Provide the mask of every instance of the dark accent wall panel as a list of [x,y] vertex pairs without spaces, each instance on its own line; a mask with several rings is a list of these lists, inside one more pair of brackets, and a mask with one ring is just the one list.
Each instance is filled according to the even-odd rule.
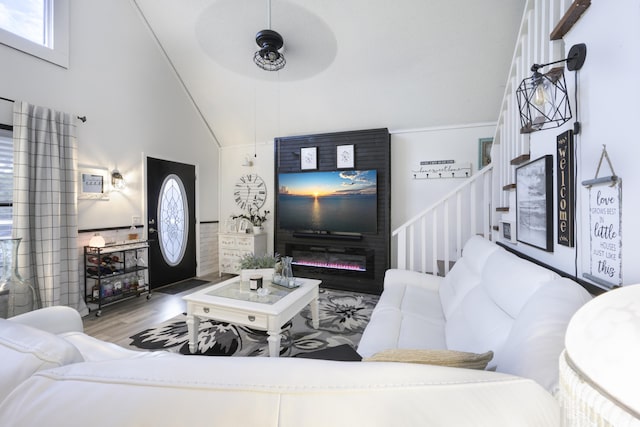
[[276,192],[279,188],[278,173],[303,172],[300,167],[300,149],[304,147],[317,147],[317,171],[337,171],[336,146],[354,144],[354,170],[377,170],[377,232],[363,233],[355,239],[346,239],[341,236],[309,236],[289,230],[279,229],[278,197],[275,201],[275,221],[274,250],[282,255],[287,255],[286,248],[297,244],[352,249],[363,248],[374,252],[373,273],[359,275],[352,272],[334,271],[330,269],[294,266],[294,275],[321,279],[324,287],[378,294],[382,292],[384,275],[390,264],[390,236],[391,182],[390,141],[388,128],[276,138],[274,148]]

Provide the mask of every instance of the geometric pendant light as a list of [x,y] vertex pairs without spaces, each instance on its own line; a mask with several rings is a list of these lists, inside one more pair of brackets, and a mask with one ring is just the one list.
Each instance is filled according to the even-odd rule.
[[572,118],[565,79],[563,66],[553,68],[545,73],[541,73],[540,69],[546,66],[566,61],[568,71],[578,71],[584,63],[586,56],[586,44],[577,44],[571,48],[566,59],[544,64],[534,64],[531,68],[532,76],[523,80],[517,90],[516,95],[520,115],[521,133],[529,133],[554,127],[558,127],[565,123]]

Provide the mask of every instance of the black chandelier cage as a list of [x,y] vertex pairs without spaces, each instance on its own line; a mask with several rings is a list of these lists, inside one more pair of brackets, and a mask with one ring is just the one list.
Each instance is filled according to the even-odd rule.
[[546,129],[559,127],[571,119],[572,115],[564,73],[564,66],[555,67],[544,73],[540,73],[540,69],[549,65],[565,62],[569,71],[578,71],[584,63],[586,56],[586,47],[584,43],[572,46],[566,59],[544,64],[534,64],[531,68],[532,76],[523,80],[516,91],[516,95],[520,116],[521,128],[520,132],[524,134]]
[[572,118],[572,114],[568,97],[563,67],[556,67],[544,74],[534,71],[534,75],[522,81],[516,92],[517,101],[520,113],[521,133],[529,133],[540,130],[561,126]]

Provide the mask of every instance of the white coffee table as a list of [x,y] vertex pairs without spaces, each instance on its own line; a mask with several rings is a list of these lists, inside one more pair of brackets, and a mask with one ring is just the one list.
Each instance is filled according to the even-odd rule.
[[268,295],[260,296],[257,291],[249,290],[249,282],[242,282],[238,276],[221,283],[213,285],[183,297],[187,304],[187,320],[190,353],[194,353],[197,349],[199,325],[201,319],[211,319],[244,325],[259,330],[267,331],[268,335],[269,353],[270,357],[279,357],[282,327],[306,306],[310,303],[313,327],[317,329],[319,325],[318,308],[318,296],[320,280],[301,278],[295,278],[300,287],[290,289],[269,283],[263,287],[269,291]]

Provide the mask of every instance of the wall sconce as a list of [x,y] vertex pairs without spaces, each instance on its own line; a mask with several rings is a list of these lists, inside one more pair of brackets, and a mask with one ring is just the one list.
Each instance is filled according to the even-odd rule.
[[560,126],[572,118],[564,75],[564,66],[556,67],[543,74],[538,70],[549,65],[565,62],[569,71],[577,71],[583,66],[586,56],[586,44],[577,44],[572,46],[566,59],[544,64],[533,64],[531,68],[532,76],[522,81],[516,92],[521,124],[521,133],[530,133],[536,131]]
[[111,180],[112,188],[119,191],[125,189],[126,185],[125,181],[121,173],[120,173],[117,169],[117,168],[112,171],[111,176]]

